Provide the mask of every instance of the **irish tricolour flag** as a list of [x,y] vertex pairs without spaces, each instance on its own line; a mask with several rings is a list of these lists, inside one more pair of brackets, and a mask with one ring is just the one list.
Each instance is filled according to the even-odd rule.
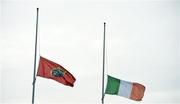
[[138,83],[129,82],[115,78],[108,75],[108,80],[106,88],[105,94],[117,95],[125,97],[133,100],[140,101],[141,101],[144,95],[145,90],[145,86],[142,85]]

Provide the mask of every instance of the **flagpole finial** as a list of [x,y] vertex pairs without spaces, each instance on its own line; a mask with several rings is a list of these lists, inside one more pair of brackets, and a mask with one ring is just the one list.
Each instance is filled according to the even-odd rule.
[[106,22],[103,23],[106,24]]

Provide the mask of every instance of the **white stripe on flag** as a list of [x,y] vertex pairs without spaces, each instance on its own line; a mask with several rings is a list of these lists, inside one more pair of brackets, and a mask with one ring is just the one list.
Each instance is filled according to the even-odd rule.
[[130,98],[132,89],[132,83],[130,82],[125,81],[121,80],[120,79],[120,84],[118,94],[120,96],[127,97],[125,98]]

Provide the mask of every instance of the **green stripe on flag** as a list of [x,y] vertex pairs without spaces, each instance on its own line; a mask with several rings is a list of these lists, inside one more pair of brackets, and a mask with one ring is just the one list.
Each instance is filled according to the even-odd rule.
[[108,80],[105,93],[107,94],[116,95],[118,94],[119,87],[120,85],[120,80],[116,78],[112,77],[108,75]]

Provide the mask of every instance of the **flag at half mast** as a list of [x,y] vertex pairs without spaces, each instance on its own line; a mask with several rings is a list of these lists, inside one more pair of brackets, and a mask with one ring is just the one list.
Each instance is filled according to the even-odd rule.
[[141,101],[144,95],[145,90],[145,86],[142,85],[142,84],[131,82],[126,81],[118,79],[108,75],[108,80],[106,88],[105,94],[116,95],[122,96],[123,97],[128,98],[132,100],[139,101]]
[[56,81],[65,85],[73,87],[74,85],[75,80],[76,80],[72,74],[65,69],[65,68],[58,64],[45,58],[41,56],[40,57],[39,65],[37,75],[38,76],[45,78],[52,79]]

